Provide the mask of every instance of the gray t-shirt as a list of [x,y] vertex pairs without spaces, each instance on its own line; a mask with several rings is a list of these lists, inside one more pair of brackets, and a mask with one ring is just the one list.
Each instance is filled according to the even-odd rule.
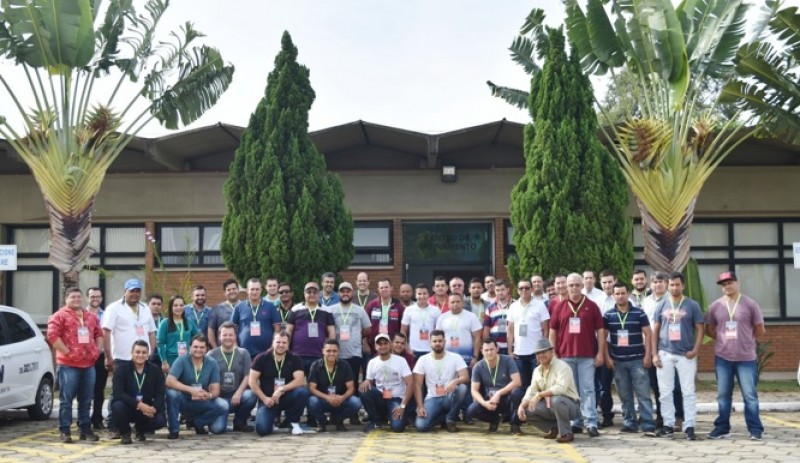
[[[218,335],[219,326],[223,323],[230,320],[233,312],[234,306],[227,301],[219,304],[212,309],[210,315],[209,313],[208,327],[215,332],[215,335]],[[200,333],[205,336],[206,336],[206,333]]]
[[246,349],[235,347],[232,353],[223,353],[220,347],[210,351],[206,356],[215,360],[219,368],[220,380],[220,395],[224,398],[228,398],[232,396],[238,388],[244,378],[249,376],[251,362],[251,358],[249,353]]
[[486,360],[482,360],[473,367],[471,381],[480,383],[484,396],[487,396],[490,388],[496,389],[500,389],[508,385],[511,381],[511,375],[519,372],[516,362],[506,355],[499,354],[496,369],[489,369]]
[[362,356],[362,333],[363,329],[371,327],[370,319],[363,307],[353,304],[343,309],[339,303],[325,308],[334,318],[336,334],[336,338],[339,342],[340,346],[340,359],[348,359]]
[[[653,323],[660,323],[658,343],[658,349],[677,355],[684,355],[694,348],[696,332],[695,325],[703,323],[704,318],[698,303],[692,299],[684,298],[678,303],[673,305],[669,296],[665,296],[657,307],[653,319]],[[672,329],[669,325],[678,325],[679,329]]]

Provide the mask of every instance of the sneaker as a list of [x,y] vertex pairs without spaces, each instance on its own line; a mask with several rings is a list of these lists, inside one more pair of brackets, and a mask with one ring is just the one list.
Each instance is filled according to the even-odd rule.
[[88,441],[95,442],[99,441],[99,436],[98,436],[91,431],[87,431],[85,432],[81,432],[79,438],[80,441]]
[[579,426],[571,426],[572,434],[579,434],[583,433],[583,428]]
[[123,434],[125,435],[121,435],[121,445],[131,445],[132,443],[131,435],[129,434]]
[[695,433],[694,427],[687,427],[685,431],[685,435],[687,440],[693,440],[691,441],[697,440],[697,437]]
[[638,429],[636,429],[632,427],[625,425],[627,426],[623,426],[620,430],[620,432],[625,433],[638,433]]
[[234,424],[233,427],[233,431],[236,432],[252,432],[254,431],[254,427],[246,424]]
[[674,437],[674,432],[673,427],[664,425],[660,433],[661,437],[670,438]]
[[300,427],[299,423],[291,423],[291,434],[294,435],[302,435],[304,430]]
[[118,439],[120,438],[120,434],[118,430],[109,430],[107,438],[113,440]]
[[749,438],[750,440],[755,441],[762,441],[762,435],[759,433],[752,433]]
[[325,424],[320,424],[315,429],[317,433],[323,433],[327,432],[327,428]]
[[720,430],[719,428],[715,428],[710,432],[707,434],[708,439],[716,440],[719,439],[726,439],[730,437],[730,432]]
[[601,429],[611,427],[614,425],[613,422],[613,416],[609,417],[604,417],[602,421],[599,426]]
[[145,442],[146,440],[146,435],[143,433],[136,433],[135,438],[136,441],[141,442]]
[[166,437],[170,440],[175,440],[179,438],[179,433],[177,432],[169,432],[168,436]]
[[511,424],[511,428],[510,433],[513,435],[519,435],[523,434],[521,430],[521,428],[519,424]]
[[350,418],[349,421],[351,425],[361,425],[363,424],[357,415],[355,416]]
[[643,434],[645,438],[646,437],[650,437],[653,438],[658,437],[658,434],[657,434],[655,429],[650,429],[652,430],[645,430]]
[[68,444],[73,443],[70,433],[62,433],[64,432],[60,433],[60,441],[65,444]]
[[597,437],[600,435],[596,427],[591,426],[587,428],[587,433],[589,437]]
[[373,430],[377,429],[381,429],[381,424],[377,422],[370,422],[364,427],[363,432],[368,433]]
[[490,433],[494,433],[498,431],[499,426],[503,419],[502,415],[499,415],[496,420],[490,423],[488,431]]
[[345,432],[348,430],[347,429],[342,421],[340,421],[335,423],[335,427],[337,432]]
[[95,430],[102,430],[106,428],[101,419],[98,421],[93,421],[92,424],[92,429]]

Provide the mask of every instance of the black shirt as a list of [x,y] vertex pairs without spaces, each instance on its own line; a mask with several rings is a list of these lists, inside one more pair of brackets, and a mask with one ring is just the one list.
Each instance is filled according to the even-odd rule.
[[[308,381],[310,386],[311,383],[316,383],[316,389],[321,392],[328,393],[328,388],[331,384],[328,371],[325,365],[324,358],[314,362],[310,368]],[[351,368],[349,364],[342,360],[337,360],[333,372],[333,382],[336,388],[336,395],[342,395],[347,391],[346,384],[349,381],[354,381],[354,376]]]
[[260,375],[259,379],[262,392],[267,396],[271,396],[274,392],[275,378],[283,378],[286,384],[290,383],[294,378],[294,372],[299,371],[303,372],[302,363],[299,357],[287,352],[282,362],[276,362],[272,352],[264,352],[256,356],[251,366],[251,370],[259,371]]
[[[143,374],[139,376],[132,361],[115,369],[113,376],[113,399],[123,401],[132,408],[137,407],[137,402],[136,397],[141,394],[143,402],[156,408],[157,412],[161,413],[165,412],[165,379],[161,370],[160,366],[156,366],[149,362],[145,363]],[[137,379],[142,382],[141,392],[140,394]]]

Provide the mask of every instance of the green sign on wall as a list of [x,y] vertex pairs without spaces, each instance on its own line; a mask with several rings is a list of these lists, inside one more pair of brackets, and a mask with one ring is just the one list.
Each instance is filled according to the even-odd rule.
[[453,264],[484,264],[491,261],[491,223],[403,223],[403,245],[405,262],[416,264],[430,263]]

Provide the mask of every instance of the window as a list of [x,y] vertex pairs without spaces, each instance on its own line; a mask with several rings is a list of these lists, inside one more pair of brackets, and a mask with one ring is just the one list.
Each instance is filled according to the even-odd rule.
[[[701,279],[709,303],[721,296],[716,282],[719,273],[730,270],[735,271],[740,280],[740,291],[757,300],[766,319],[773,320],[800,319],[800,297],[797,292],[788,290],[800,286],[800,270],[794,269],[791,245],[793,241],[800,241],[800,219],[742,219],[733,220],[717,219],[696,219],[691,228],[691,255],[698,261]],[[641,223],[634,224],[634,246],[636,266],[644,266],[642,234]]]
[[158,226],[157,240],[161,262],[165,267],[224,267],[220,251],[220,245],[222,230],[221,224],[217,223],[203,224],[170,224]]
[[355,267],[370,266],[388,266],[393,265],[393,230],[391,221],[378,221],[374,222],[354,222],[353,243],[355,252],[351,266]]
[[515,244],[513,238],[514,227],[510,224],[510,219],[504,219],[504,230],[505,234],[504,239],[504,248],[505,262],[507,263],[509,257],[516,255],[516,249]]
[[16,314],[7,312],[0,313],[4,319],[8,328],[7,335],[7,342],[12,344],[24,341],[35,337],[35,333],[30,325],[23,318]]

